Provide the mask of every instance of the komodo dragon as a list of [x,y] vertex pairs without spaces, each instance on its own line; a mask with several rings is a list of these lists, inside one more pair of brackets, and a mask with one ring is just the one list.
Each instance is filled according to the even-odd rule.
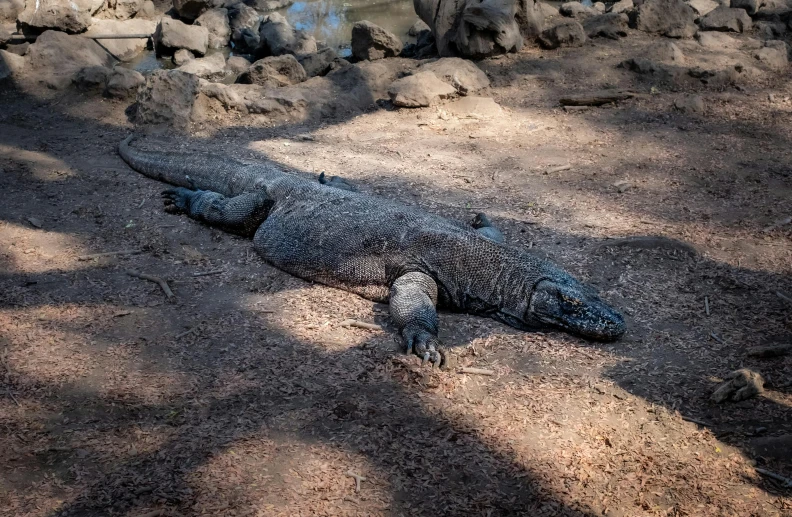
[[[254,248],[267,262],[284,271],[304,279],[343,289],[377,302],[389,302],[391,315],[403,338],[408,351],[439,367],[442,360],[436,307],[490,317],[522,330],[553,328],[596,340],[616,340],[626,331],[622,315],[601,300],[592,287],[585,286],[557,266],[518,247],[503,243],[501,234],[486,221],[477,221],[479,229],[378,197],[356,191],[340,178],[324,184],[288,173],[272,163],[245,163],[211,155],[150,152],[132,148],[133,134],[120,143],[119,155],[135,170],[147,176],[179,187],[163,192],[166,205],[204,223],[253,238]],[[338,180],[344,189],[332,186]]]

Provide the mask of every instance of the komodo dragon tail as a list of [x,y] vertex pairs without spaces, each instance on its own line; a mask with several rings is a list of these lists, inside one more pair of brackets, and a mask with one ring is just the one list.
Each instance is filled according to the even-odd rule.
[[136,137],[131,134],[119,144],[118,152],[124,161],[133,169],[149,177],[172,185],[215,192],[228,196],[235,196],[261,186],[266,178],[270,178],[275,174],[284,174],[283,170],[271,163],[250,164],[202,153],[167,153],[135,149],[130,145]]

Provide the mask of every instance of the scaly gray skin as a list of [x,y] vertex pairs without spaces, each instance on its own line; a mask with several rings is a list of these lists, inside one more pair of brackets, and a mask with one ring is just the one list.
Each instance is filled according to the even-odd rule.
[[522,249],[502,242],[502,236],[485,217],[477,221],[479,229],[423,212],[418,209],[345,188],[337,188],[287,173],[272,163],[247,163],[206,155],[170,154],[131,149],[132,135],[119,144],[119,154],[134,169],[150,177],[181,187],[163,193],[170,208],[186,212],[190,217],[235,233],[252,236],[255,250],[271,264],[298,277],[350,291],[371,300],[390,303],[391,314],[409,350],[439,367],[441,360],[436,307],[490,317],[520,329],[560,329],[589,339],[616,340],[626,331],[622,315],[602,301],[592,288],[585,286],[557,266]]

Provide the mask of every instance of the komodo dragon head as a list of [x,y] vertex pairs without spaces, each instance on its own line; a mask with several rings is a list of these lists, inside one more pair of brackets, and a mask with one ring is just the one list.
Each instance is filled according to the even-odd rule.
[[593,288],[583,285],[570,276],[564,275],[559,279],[542,279],[534,287],[524,319],[529,326],[558,328],[581,337],[604,341],[616,340],[624,334],[626,326],[622,315],[599,298]]

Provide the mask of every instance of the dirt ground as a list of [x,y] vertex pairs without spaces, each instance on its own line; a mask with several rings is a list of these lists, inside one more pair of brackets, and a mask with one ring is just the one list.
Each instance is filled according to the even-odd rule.
[[[464,365],[495,370],[492,377],[423,368],[417,358],[404,356],[385,307],[335,289],[304,282],[272,268],[255,255],[249,242],[163,211],[158,195],[164,186],[130,170],[116,155],[115,145],[132,130],[122,102],[77,93],[0,89],[0,514],[12,516],[301,515],[792,516],[792,489],[757,473],[754,466],[792,478],[792,356],[761,359],[746,354],[753,345],[792,343],[792,269],[792,224],[768,228],[792,212],[792,86],[790,72],[721,89],[702,88],[705,112],[685,115],[672,107],[686,93],[643,82],[614,65],[639,51],[630,43],[597,41],[581,49],[540,53],[536,49],[478,63],[492,78],[493,86],[479,94],[497,100],[502,110],[476,116],[458,115],[457,99],[432,108],[396,111],[385,101],[354,117],[275,123],[261,116],[219,118],[196,126],[190,136],[153,136],[148,145],[250,158],[263,155],[301,171],[342,175],[370,192],[465,221],[481,210],[489,214],[510,242],[534,248],[594,285],[627,316],[629,331],[615,344],[592,343],[560,333],[523,333],[488,319],[441,313],[441,337]],[[748,401],[716,404],[708,398],[725,374],[743,366],[765,377],[766,392]],[[616,105],[567,112],[557,104],[560,96],[605,87],[631,88],[643,95]],[[690,244],[696,250],[604,246],[610,238],[657,234]],[[156,284],[126,275],[129,268],[167,279],[176,296],[170,302]],[[350,318],[384,325],[381,332],[340,325]],[[80,260],[81,255],[120,250],[141,253]]]

